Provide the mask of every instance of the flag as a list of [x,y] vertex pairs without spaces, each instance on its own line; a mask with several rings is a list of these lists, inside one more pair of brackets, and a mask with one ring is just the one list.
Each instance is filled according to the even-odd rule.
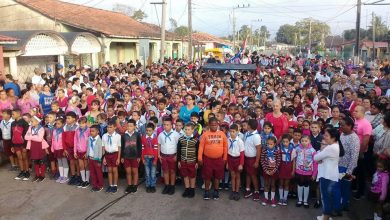
[[238,63],[239,65],[240,61],[240,57],[245,50],[246,48],[246,43],[247,39],[245,37],[245,41],[244,39],[242,46],[238,52],[230,59],[230,63]]

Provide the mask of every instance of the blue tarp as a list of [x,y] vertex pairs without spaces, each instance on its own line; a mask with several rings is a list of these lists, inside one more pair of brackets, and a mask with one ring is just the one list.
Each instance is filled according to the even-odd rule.
[[256,64],[235,64],[227,63],[223,64],[215,63],[208,63],[203,66],[203,69],[220,70],[243,70],[252,71],[256,70]]

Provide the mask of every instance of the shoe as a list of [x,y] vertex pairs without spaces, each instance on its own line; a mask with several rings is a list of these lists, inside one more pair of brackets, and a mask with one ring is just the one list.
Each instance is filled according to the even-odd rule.
[[27,172],[25,172],[25,174],[22,180],[24,181],[28,181],[30,178],[30,174],[27,170]]
[[94,187],[90,190],[93,192],[99,192],[103,190],[103,188],[96,188]]
[[269,201],[265,198],[262,198],[261,200],[261,204],[264,206],[266,206],[268,202]]
[[229,200],[234,200],[235,196],[235,192],[231,192],[229,196]]
[[318,199],[313,206],[313,207],[317,209],[321,207],[321,203]]
[[215,200],[219,200],[219,191],[218,190],[214,190],[213,195],[213,199]]
[[76,176],[74,179],[74,181],[73,185],[77,186],[81,183],[82,185],[83,181],[82,181],[80,176]]
[[60,182],[60,184],[63,184],[68,182],[69,180],[69,178],[65,177],[64,176]]
[[69,179],[68,185],[74,185],[75,180],[75,176],[71,176]]
[[342,211],[335,211],[330,215],[333,217],[342,217],[343,216]]
[[131,193],[132,191],[132,186],[130,185],[128,185],[125,191],[125,194]]
[[58,183],[60,183],[62,181],[63,177],[58,177],[60,178],[57,178],[55,182]]
[[43,176],[39,177],[38,181],[36,182],[43,182],[45,179],[45,177],[41,177]]
[[113,194],[117,193],[118,189],[117,190],[117,186],[113,186],[112,188],[111,186],[111,191],[109,191]]
[[151,187],[146,187],[146,193],[151,193]]
[[260,193],[258,192],[254,192],[253,197],[253,201],[259,201],[260,199]]
[[356,193],[353,197],[353,199],[358,200],[359,200],[363,197],[358,193]]
[[290,196],[288,197],[293,198],[297,198],[297,193],[295,192],[291,192]]
[[183,191],[182,197],[186,198],[187,197],[189,196],[189,188],[185,188],[184,193]]
[[300,201],[299,201],[296,203],[296,207],[300,207],[304,204]]
[[210,200],[210,195],[209,191],[205,190],[204,193],[203,199],[206,200]]
[[24,175],[25,175],[23,171],[22,171],[18,174],[19,175],[14,178],[15,180],[19,180],[23,179]]
[[303,203],[304,208],[308,209],[310,207],[308,203],[306,202]]
[[244,198],[250,198],[253,194],[250,190],[246,190],[244,194]]
[[283,200],[282,206],[287,206],[288,205],[287,200]]
[[83,185],[82,184],[82,188],[88,188],[90,184],[88,181],[85,181]]
[[150,187],[150,191],[151,193],[155,193],[156,192],[156,188],[154,187]]
[[82,187],[84,183],[85,182],[76,182],[75,185],[77,188],[82,188]]
[[280,199],[278,203],[277,204],[279,205],[283,205],[283,199]]
[[350,211],[348,206],[344,207],[343,208],[344,213],[345,212],[349,212]]
[[39,176],[35,176],[32,180],[32,182],[38,182],[39,178]]
[[277,207],[277,203],[275,199],[271,200],[271,207]]
[[195,189],[193,188],[189,188],[189,193],[187,197],[190,198],[194,198],[195,194]]
[[[317,220],[323,220],[323,216],[321,215],[322,216],[317,216]],[[332,220],[331,216],[329,219],[330,220]]]
[[169,188],[168,192],[166,193],[169,195],[173,195],[175,192],[175,186],[174,185],[170,185]]
[[171,188],[167,185],[165,185],[164,190],[163,188],[162,194],[168,194],[169,188]]
[[112,192],[111,191],[112,186],[108,186],[105,192],[108,193]]
[[224,186],[224,190],[227,190],[225,191],[229,190],[229,183],[224,183],[223,186]]
[[240,193],[239,192],[235,192],[234,199],[236,201],[240,200]]
[[61,175],[57,172],[56,172],[53,177],[56,181],[60,176]]
[[132,193],[136,193],[138,188],[138,186],[137,185],[133,185],[132,189]]

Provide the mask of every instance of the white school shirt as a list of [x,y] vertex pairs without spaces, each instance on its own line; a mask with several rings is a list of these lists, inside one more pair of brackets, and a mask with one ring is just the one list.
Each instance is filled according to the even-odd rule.
[[244,143],[239,137],[234,138],[236,139],[229,138],[228,141],[228,154],[233,157],[239,157],[241,152],[243,152],[245,150]]
[[[121,147],[121,135],[117,134],[119,133],[114,132],[112,135],[105,133],[102,138],[102,143],[106,152],[111,153],[118,152],[120,147]],[[109,136],[111,136],[111,142],[109,142]]]
[[2,136],[3,140],[10,140],[11,138],[11,125],[14,120],[11,117],[11,119],[7,121],[3,120],[1,120],[0,124],[0,128],[2,132]]
[[251,133],[247,132],[245,135],[244,140],[245,151],[244,152],[246,157],[256,157],[257,150],[256,146],[261,145],[261,137],[258,133],[257,130],[256,130]]
[[166,154],[176,154],[177,152],[177,147],[178,141],[180,137],[180,134],[172,129],[170,132],[166,132],[165,130],[159,134],[158,138],[158,142],[160,145],[160,149],[161,153]]

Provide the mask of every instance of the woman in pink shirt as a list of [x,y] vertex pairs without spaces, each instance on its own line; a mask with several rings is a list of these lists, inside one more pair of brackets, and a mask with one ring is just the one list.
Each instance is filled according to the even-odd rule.
[[58,101],[59,105],[59,107],[63,110],[65,110],[67,106],[68,102],[68,98],[65,95],[65,91],[63,89],[59,89],[57,92],[57,96],[56,100]]
[[30,96],[30,92],[26,89],[25,89],[21,91],[21,100],[20,98],[17,102],[17,107],[21,109],[22,114],[29,113],[31,109],[39,106],[39,103],[34,99]]
[[[13,107],[11,103],[7,98],[7,95],[5,90],[1,90],[0,93],[0,112],[6,109],[11,109],[12,111]],[[2,117],[0,114],[0,119],[2,119]]]

